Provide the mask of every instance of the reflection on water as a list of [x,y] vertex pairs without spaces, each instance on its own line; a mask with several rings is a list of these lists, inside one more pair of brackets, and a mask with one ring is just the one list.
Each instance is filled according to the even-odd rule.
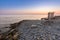
[[44,17],[47,17],[47,15],[0,15],[0,24],[8,24],[18,22],[25,19],[32,20],[37,20],[38,19],[39,20]]

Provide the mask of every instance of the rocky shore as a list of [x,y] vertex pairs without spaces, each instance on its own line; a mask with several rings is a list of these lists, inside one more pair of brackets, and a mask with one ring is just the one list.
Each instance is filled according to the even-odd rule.
[[[14,24],[10,24],[10,27],[9,28],[11,28],[9,31],[5,33],[6,34],[7,33],[7,34],[10,33],[12,29],[15,29],[15,31],[17,30],[18,33],[20,34],[18,35],[19,37],[18,37],[18,40],[60,40],[60,22],[54,22],[54,21],[41,21],[41,20],[23,20],[17,23],[14,23]],[[12,32],[14,32],[14,30]],[[16,32],[15,33],[16,33]],[[17,35],[17,34],[16,35]],[[16,38],[17,38],[17,37]]]
[[18,23],[19,26],[17,28],[19,33],[22,33],[18,36],[20,36],[19,39],[20,40],[60,40],[60,23],[59,25],[60,22],[53,22],[43,21],[43,24],[41,20],[24,20]]

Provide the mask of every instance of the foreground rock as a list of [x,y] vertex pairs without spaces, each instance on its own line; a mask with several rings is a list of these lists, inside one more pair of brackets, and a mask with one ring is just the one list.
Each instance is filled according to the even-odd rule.
[[20,40],[60,40],[60,23],[59,25],[60,22],[52,23],[54,22],[48,23],[50,22],[41,23],[41,21],[39,20],[24,20],[20,23],[18,24],[20,24],[17,29],[18,29],[18,32],[22,34],[18,35],[20,36],[19,39]]
[[[13,40],[13,39],[16,40],[60,40],[60,22],[48,21],[34,20],[24,20],[22,21],[21,21],[17,23],[11,24],[10,27],[6,27],[6,28],[10,28],[10,30],[7,30],[7,32],[4,31],[4,33],[3,37],[5,38],[4,40],[6,39],[9,40],[10,40],[10,38]],[[0,33],[0,39],[2,35]],[[13,35],[12,36],[12,34],[13,34]],[[4,36],[5,36],[6,37],[4,37]],[[2,39],[3,39],[3,38],[2,37]]]

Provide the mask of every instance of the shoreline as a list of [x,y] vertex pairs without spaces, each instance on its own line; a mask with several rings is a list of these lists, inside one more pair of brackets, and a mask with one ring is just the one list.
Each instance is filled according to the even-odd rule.
[[[43,39],[47,39],[48,36],[48,40],[50,40],[50,37],[52,39],[53,38],[54,39],[54,38],[57,35],[59,39],[59,36],[60,36],[60,32],[59,32],[60,31],[60,27],[59,26],[60,26],[60,24],[59,24],[60,22],[52,22],[52,21],[41,21],[41,20],[23,20],[16,23],[10,24],[10,27],[11,29],[8,32],[5,33],[10,33],[10,32],[14,32],[14,30],[16,31],[17,30],[18,33],[18,32],[20,37],[24,37],[25,39],[27,39],[27,40],[31,40],[32,38],[35,39],[35,38],[32,37],[36,37],[37,40],[37,35],[40,36],[38,37],[40,39],[39,37],[42,37]],[[13,31],[11,30],[14,29]],[[47,35],[47,37],[45,37]],[[23,38],[20,38],[23,39]],[[28,38],[31,38],[31,39]],[[45,35],[45,34],[47,34]],[[26,36],[26,35],[28,35]],[[33,34],[33,35],[32,35]],[[54,36],[54,37],[53,36]],[[55,38],[56,39],[56,38]],[[58,39],[57,40],[58,40]]]

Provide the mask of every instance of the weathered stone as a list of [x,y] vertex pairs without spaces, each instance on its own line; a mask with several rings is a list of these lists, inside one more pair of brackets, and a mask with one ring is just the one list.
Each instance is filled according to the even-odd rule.
[[[56,23],[54,23],[54,24],[52,23],[50,26],[49,24],[45,25],[41,23],[41,21],[40,20],[28,20],[28,21],[25,21],[20,24],[18,28],[18,31],[24,33],[20,36],[25,38],[25,40],[57,40],[57,39],[60,39],[60,38],[58,38],[55,36],[55,32],[56,34],[59,34],[60,32],[59,31],[57,31],[57,26],[59,27],[60,25],[56,25]],[[20,38],[20,40],[22,39]],[[46,23],[45,23],[46,24]],[[58,30],[59,30],[59,29]],[[58,36],[59,37],[59,36]]]

